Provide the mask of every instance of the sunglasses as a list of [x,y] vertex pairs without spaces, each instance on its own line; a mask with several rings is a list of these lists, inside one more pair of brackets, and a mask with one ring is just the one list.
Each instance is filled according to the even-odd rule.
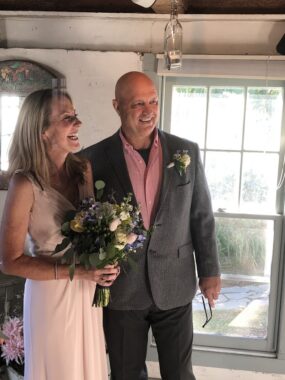
[[208,311],[207,309],[204,297],[202,296],[204,295],[201,295],[204,311],[206,317],[206,321],[205,322],[202,326],[203,329],[208,323],[209,323],[212,318],[212,310],[211,306],[208,301]]

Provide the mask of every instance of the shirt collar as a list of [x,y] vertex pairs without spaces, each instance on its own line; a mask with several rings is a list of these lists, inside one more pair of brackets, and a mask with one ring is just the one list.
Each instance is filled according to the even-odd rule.
[[[123,146],[124,150],[129,152],[135,150],[131,144],[129,143],[125,137],[122,132],[122,129],[120,129],[119,135],[121,139]],[[154,136],[153,145],[152,143],[151,150],[152,148],[152,147],[157,148],[158,148],[159,142],[159,137],[158,130],[159,129],[155,128],[154,132]]]

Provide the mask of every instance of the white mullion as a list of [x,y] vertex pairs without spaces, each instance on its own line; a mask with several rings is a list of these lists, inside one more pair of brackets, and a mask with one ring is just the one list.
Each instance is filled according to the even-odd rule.
[[0,171],[2,171],[2,162],[1,158],[2,148],[2,125],[3,109],[3,95],[0,95]]
[[206,108],[205,126],[204,141],[204,153],[203,151],[204,157],[204,167],[206,167],[206,154],[208,151],[207,144],[206,146],[207,138],[208,127],[209,115],[209,109],[210,91],[210,86],[208,85],[206,86],[207,90]]
[[244,157],[244,148],[245,128],[246,117],[247,107],[247,91],[248,87],[246,86],[244,86],[244,108],[243,117],[242,136],[241,146],[240,155],[240,164],[239,181],[238,200],[238,207],[240,207],[241,201],[241,192],[242,180],[242,176]]
[[275,222],[275,221],[279,220],[280,216],[281,215],[275,214],[261,214],[249,213],[229,212],[214,212],[214,215],[217,217],[224,218],[243,219],[247,219],[266,220],[271,220]]
[[[285,177],[285,165],[285,106],[284,102],[285,98],[285,88],[283,84],[283,108],[282,112],[281,129],[281,137],[279,155],[278,176],[277,180],[278,182],[282,179],[281,178],[282,173]],[[275,207],[277,213],[282,214],[284,213],[284,209],[285,179],[279,190],[277,187],[276,194],[276,203]]]
[[281,305],[281,299],[282,289],[281,289],[284,261],[281,247],[283,223],[283,216],[279,216],[274,222],[274,235],[272,257],[270,279],[270,289],[268,311],[268,320],[267,329],[268,335],[267,339],[268,341],[268,345],[273,347],[277,350],[278,338],[278,333],[281,333],[278,330],[280,314]]
[[[165,102],[166,96],[166,80],[165,76],[162,76],[160,94],[162,100],[163,98],[163,101],[160,101],[160,117],[159,128],[163,130],[165,128],[163,128],[166,117],[165,116],[165,106],[166,100]],[[170,126],[171,118],[168,123],[169,125],[169,130],[166,131],[169,132],[170,132]],[[172,90],[171,93],[172,95]]]

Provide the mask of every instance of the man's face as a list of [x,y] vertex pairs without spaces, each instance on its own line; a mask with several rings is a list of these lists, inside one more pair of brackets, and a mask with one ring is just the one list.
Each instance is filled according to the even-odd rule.
[[124,88],[119,99],[114,100],[113,104],[121,119],[122,125],[122,130],[126,138],[132,143],[151,140],[152,133],[154,130],[158,121],[159,114],[158,97],[157,92],[151,81],[148,78],[140,77],[133,80],[126,86]]

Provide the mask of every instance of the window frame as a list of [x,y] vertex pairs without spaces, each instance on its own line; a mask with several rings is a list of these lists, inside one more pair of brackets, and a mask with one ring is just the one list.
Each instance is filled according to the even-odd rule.
[[[268,329],[268,339],[263,340],[263,344],[254,339],[223,337],[204,334],[194,334],[193,353],[193,364],[207,366],[237,369],[256,370],[257,366],[261,371],[268,372],[285,373],[285,295],[284,262],[283,253],[285,244],[284,211],[284,183],[282,187],[277,193],[276,200],[276,213],[268,214],[226,213],[214,213],[219,217],[231,217],[265,219],[274,221],[274,237],[272,259],[272,267],[270,279],[271,289],[269,300]],[[159,77],[160,83],[161,114],[159,128],[170,133],[171,113],[171,88],[173,84],[181,84],[182,79],[185,86],[185,77],[177,76],[172,75]],[[206,78],[188,77],[186,80],[193,85],[203,85],[208,84],[217,85],[241,85],[243,79],[231,78]],[[260,80],[250,79],[244,79],[248,86],[262,85],[263,87],[270,86],[282,86],[285,92],[285,81],[276,80],[272,81],[265,78]],[[285,151],[285,130],[284,119],[285,109],[283,96],[282,130],[281,135],[280,157],[278,168],[278,179],[284,164],[283,160]],[[149,361],[158,356],[153,349],[155,345],[150,334],[151,342],[151,347],[148,353]]]

